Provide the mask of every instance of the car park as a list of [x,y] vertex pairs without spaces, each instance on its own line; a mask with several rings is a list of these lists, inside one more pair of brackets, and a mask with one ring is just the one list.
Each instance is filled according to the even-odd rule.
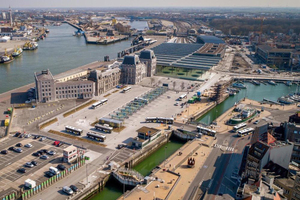
[[18,147],[22,147],[23,146],[22,143],[19,143],[15,145]]
[[17,172],[24,173],[26,173],[26,169],[25,168],[21,168],[17,170]]
[[30,162],[27,162],[26,164],[25,162],[25,166],[31,168],[35,166]]
[[7,154],[9,152],[7,150],[3,150],[2,149],[1,154]]
[[43,155],[39,158],[47,160],[49,157],[47,155]]
[[22,153],[24,151],[20,148],[15,148],[14,151],[18,153]]
[[68,186],[64,186],[62,190],[64,192],[69,195],[73,194],[73,190],[69,187]]
[[35,166],[37,166],[38,165],[36,161],[31,161],[31,163]]
[[70,188],[71,188],[73,192],[78,192],[79,190],[75,185],[71,185]]
[[24,146],[28,148],[34,147],[33,146],[33,145],[29,143]]
[[57,167],[58,169],[63,171],[64,169],[65,171],[66,167],[64,165],[61,164],[57,165]]
[[55,151],[49,150],[51,151],[47,151],[47,154],[51,155],[55,155],[57,153]]

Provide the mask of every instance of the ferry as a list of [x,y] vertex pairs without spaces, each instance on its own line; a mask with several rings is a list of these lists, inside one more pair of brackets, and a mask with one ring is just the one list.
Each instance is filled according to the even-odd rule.
[[278,85],[273,81],[269,80],[268,83],[271,85]]
[[246,89],[246,87],[243,83],[237,82],[236,82],[231,86],[238,88]]
[[229,124],[235,125],[233,124],[238,124],[246,121],[254,117],[257,113],[256,109],[250,108],[244,108],[238,115],[234,116],[231,119],[230,117]]
[[12,54],[13,57],[17,57],[21,55],[23,51],[22,48],[16,48]]

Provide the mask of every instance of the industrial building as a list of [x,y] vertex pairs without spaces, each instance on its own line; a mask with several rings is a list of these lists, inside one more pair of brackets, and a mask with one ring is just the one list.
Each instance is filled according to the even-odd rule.
[[292,63],[293,49],[286,49],[272,48],[271,46],[265,45],[258,45],[256,49],[256,54],[261,61],[266,64],[270,66],[274,65],[279,68],[288,68],[290,67]]

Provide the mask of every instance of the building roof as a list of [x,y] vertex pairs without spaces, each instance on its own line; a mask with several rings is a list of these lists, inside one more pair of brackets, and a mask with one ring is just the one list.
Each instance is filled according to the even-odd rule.
[[151,128],[144,126],[140,128],[136,131],[139,133],[145,133],[150,135],[151,136],[155,134],[160,131],[160,130],[153,128]]
[[139,58],[142,59],[151,59],[155,57],[153,51],[154,50],[144,50],[140,52],[140,54]]
[[122,64],[130,65],[134,65],[139,64],[140,60],[139,62],[139,57],[136,55],[126,55],[123,60]]
[[103,120],[104,121],[113,123],[118,124],[122,124],[123,122],[119,120],[108,118],[102,118],[99,120]]
[[37,80],[41,81],[45,80],[49,80],[54,79],[52,74],[48,68],[47,70],[43,70],[40,72],[35,72],[35,76]]
[[208,43],[221,44],[226,43],[221,39],[220,38],[213,36],[205,35],[201,35],[197,37],[197,42],[200,43]]
[[62,150],[66,151],[70,151],[74,149],[77,149],[77,147],[72,145],[70,146],[69,146]]
[[269,161],[266,166],[263,167],[264,171],[267,172],[268,175],[272,175],[278,177],[283,177],[281,178],[287,177],[288,173],[288,170],[281,166],[277,164],[272,161]]
[[295,51],[292,49],[288,49],[274,48],[270,47],[272,46],[266,45],[260,45],[257,47],[263,51],[268,52],[284,52],[289,53]]
[[220,44],[206,43],[204,46],[197,51],[197,54],[204,55],[213,55],[218,56],[218,54],[219,54],[224,50],[226,45],[224,44]]
[[258,141],[256,142],[250,147],[249,154],[254,157],[260,160],[262,159],[268,150],[269,148],[269,146],[268,146],[262,142]]

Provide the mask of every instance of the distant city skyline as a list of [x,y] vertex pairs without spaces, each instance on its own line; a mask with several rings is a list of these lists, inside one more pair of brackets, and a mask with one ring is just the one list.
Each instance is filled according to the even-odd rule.
[[62,0],[43,1],[37,0],[13,0],[15,1],[0,0],[1,9],[10,6],[14,8],[42,8],[65,7],[69,8],[88,7],[93,7],[97,8],[106,7],[195,7],[233,7],[300,7],[300,0],[288,0],[284,1],[280,0],[248,0],[244,1],[236,0],[231,0],[230,2],[222,0],[212,0],[208,1],[200,0],[163,0],[165,1],[157,0],[148,1],[134,0],[127,1],[119,0],[108,1],[90,0],[81,1],[77,0],[70,1]]

